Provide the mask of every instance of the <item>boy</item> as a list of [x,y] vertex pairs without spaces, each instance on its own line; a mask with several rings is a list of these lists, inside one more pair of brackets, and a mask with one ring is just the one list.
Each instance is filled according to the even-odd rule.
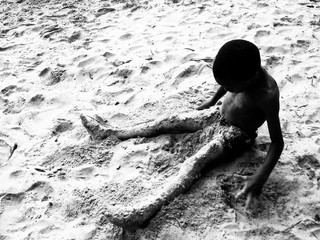
[[[250,207],[261,192],[263,185],[267,180],[278,160],[282,152],[284,144],[278,115],[279,111],[279,91],[275,81],[261,66],[260,54],[258,48],[250,42],[243,40],[232,40],[223,45],[216,56],[213,66],[213,73],[216,80],[221,86],[213,97],[197,109],[202,110],[210,107],[216,104],[219,99],[225,95],[221,110],[221,114],[225,121],[241,129],[248,137],[252,143],[256,136],[257,130],[266,120],[272,142],[269,149],[264,163],[255,175],[249,176],[235,176],[244,182],[244,187],[235,197],[239,197],[243,195],[247,197],[246,208]],[[113,135],[123,140],[139,136],[144,137],[149,137],[167,133],[171,133],[194,132],[202,128],[210,121],[207,119],[200,121],[196,118],[180,119],[177,117],[156,122],[146,127],[137,126],[131,129],[117,130],[108,129],[100,118],[96,120],[99,124],[94,123],[89,121],[85,116],[81,115],[81,119],[83,124],[93,139],[100,140],[108,136]]]
[[274,79],[260,65],[260,56],[258,48],[253,44],[244,40],[233,40],[223,45],[216,56],[213,67],[213,73],[216,80],[221,86],[213,97],[207,102],[197,109],[200,110],[213,106],[221,97],[225,95],[221,110],[221,115],[225,118],[227,122],[241,129],[254,139],[257,136],[256,131],[266,120],[271,140],[271,144],[264,163],[260,168],[257,173],[251,176],[235,176],[244,181],[244,188],[237,194],[237,198],[243,195],[247,197],[246,208],[252,205],[253,201],[261,192],[263,186],[276,164],[282,152],[284,145],[278,114],[279,112],[279,92],[278,87]]

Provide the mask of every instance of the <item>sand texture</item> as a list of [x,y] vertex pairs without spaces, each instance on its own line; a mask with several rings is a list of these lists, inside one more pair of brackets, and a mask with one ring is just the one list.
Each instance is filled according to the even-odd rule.
[[[226,239],[292,239],[313,240],[320,239],[320,61],[320,2],[316,0],[208,1],[179,0],[175,1],[93,0],[68,1],[54,0],[0,0],[0,239],[78,239],[136,239],[140,240],[177,239],[197,240]],[[281,95],[280,117],[285,143],[283,154],[263,190],[257,212],[247,214],[244,210],[245,199],[235,200],[234,196],[241,188],[241,183],[232,175],[253,173],[262,164],[270,143],[267,126],[262,125],[253,148],[234,161],[204,169],[187,187],[172,187],[199,153],[202,157],[208,143],[218,147],[226,138],[219,138],[228,131],[227,127],[217,132],[204,130],[194,133],[166,135],[150,138],[138,138],[122,141],[112,136],[102,141],[93,141],[81,123],[80,115],[100,116],[115,128],[128,128],[172,116],[193,112],[203,102],[212,96],[218,87],[213,78],[210,67],[218,50],[225,42],[239,37],[254,42],[260,49],[263,65],[278,83]],[[137,219],[133,209],[148,209]],[[167,194],[170,189],[180,189],[175,195]],[[229,128],[232,133],[238,132],[233,128]]]

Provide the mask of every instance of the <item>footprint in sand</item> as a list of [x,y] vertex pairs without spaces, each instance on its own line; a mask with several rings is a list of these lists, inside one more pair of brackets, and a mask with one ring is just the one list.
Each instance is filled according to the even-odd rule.
[[43,77],[47,75],[50,71],[51,70],[50,67],[46,67],[48,68],[45,68],[40,72],[38,76],[41,77]]
[[68,38],[68,42],[71,43],[77,41],[79,38],[80,40],[81,34],[81,32],[80,31],[77,31],[73,32],[71,36]]
[[282,61],[284,57],[283,56],[279,57],[281,56],[271,56],[267,58],[266,61],[266,66],[271,67],[277,66],[277,65],[281,64]]
[[59,134],[70,130],[73,129],[73,124],[70,120],[62,119],[57,119],[57,122],[54,127],[52,131],[53,136],[54,135],[58,135]]
[[61,32],[63,29],[57,25],[55,25],[47,27],[40,32],[40,36],[43,38],[48,39],[53,35],[56,33]]
[[297,42],[292,44],[291,43],[291,47],[295,47],[304,49],[306,50],[310,47],[311,43],[309,40],[297,40]]
[[45,84],[48,86],[52,86],[66,79],[67,77],[66,70],[62,68],[59,67],[53,70],[52,71],[50,67],[46,67],[40,72],[38,76],[41,77],[45,77]]
[[150,67],[148,66],[142,66],[140,67],[141,71],[141,74],[143,74],[147,73],[150,69]]
[[315,171],[319,169],[320,167],[320,163],[318,159],[313,155],[302,155],[304,156],[299,156],[297,160],[298,160],[298,166],[304,170],[307,174],[310,180],[314,179],[316,176]]
[[25,175],[27,173],[25,171],[21,170],[18,170],[11,172],[9,176],[14,179],[15,178],[19,178]]
[[275,46],[277,47],[271,46],[267,46],[267,47],[263,49],[266,54],[279,54],[284,55],[291,51],[292,49],[285,46]]
[[270,31],[266,30],[259,30],[255,35],[256,38],[269,36],[271,33]]
[[34,183],[24,192],[27,193],[32,193],[32,199],[34,199],[43,200],[48,198],[54,190],[52,186],[47,182],[43,181],[38,181]]
[[130,76],[131,76],[133,72],[134,71],[126,68],[122,68],[124,69],[118,69],[110,74],[111,75],[118,75],[116,76],[121,77],[125,79],[126,79]]
[[61,68],[56,68],[56,69],[51,71],[46,80],[46,85],[51,86],[55,85],[60,82],[65,80],[67,77],[66,70]]
[[[21,203],[23,200],[25,196],[25,193],[21,192],[19,193],[2,193],[0,196],[0,198],[1,206],[5,208],[7,206],[15,206]],[[3,210],[1,209],[0,209],[1,212]]]
[[[2,106],[3,112],[3,113],[7,114],[14,113],[18,113],[22,111],[22,109],[26,102],[26,100],[24,97],[24,95],[15,95],[15,97],[11,98],[4,98],[16,94],[14,93],[21,92],[26,92],[29,90],[16,86],[18,85],[8,85],[7,87],[3,88],[0,92],[0,106]],[[5,97],[1,97],[2,94]]]
[[[4,100],[6,104],[5,104],[3,112],[5,114],[13,114],[20,113],[23,109],[24,106],[26,102],[26,99],[23,97],[19,96],[13,101],[9,101],[6,99]],[[1,104],[1,99],[0,102]]]
[[6,87],[1,90],[1,93],[6,96],[8,96],[13,93],[17,90],[17,86],[15,85],[10,85]]
[[29,100],[30,105],[31,104],[32,105],[39,106],[45,99],[45,98],[42,94],[38,94],[34,96]]
[[132,38],[134,36],[132,34],[128,33],[126,34],[125,34],[121,36],[120,37],[121,40],[128,40]]
[[115,11],[115,10],[114,8],[106,7],[105,8],[101,8],[97,10],[96,15],[96,17],[99,17],[105,14],[110,13]]
[[255,42],[258,43],[261,41],[259,40],[263,40],[267,39],[268,35],[269,37],[271,33],[271,31],[267,30],[258,30],[255,35],[254,38]]
[[112,65],[116,67],[118,67],[127,63],[131,62],[131,60],[124,61],[120,60],[116,60],[112,62]]
[[[162,62],[158,60],[152,60],[152,58],[150,59],[148,63],[143,65],[140,67],[141,71],[141,74],[145,74],[146,73],[150,70],[154,68],[156,68],[162,65]],[[148,60],[147,58],[146,60]]]
[[102,56],[108,59],[112,58],[112,57],[116,55],[110,52],[105,52]]
[[25,89],[17,86],[18,85],[9,85],[1,90],[1,94],[3,94],[5,96],[9,96],[14,93],[19,92],[25,92],[29,91]]
[[70,22],[75,24],[77,25],[81,24],[80,25],[87,22],[87,17],[80,13],[77,13],[75,14],[69,18],[69,20]]
[[75,177],[79,179],[87,179],[93,176],[93,175],[95,171],[96,170],[94,166],[88,166],[84,167],[82,166],[77,169],[75,169],[76,171]]

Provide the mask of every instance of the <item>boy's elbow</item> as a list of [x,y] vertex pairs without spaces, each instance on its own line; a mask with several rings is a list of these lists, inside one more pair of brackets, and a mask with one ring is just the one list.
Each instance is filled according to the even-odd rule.
[[284,148],[284,141],[282,140],[280,144],[280,145],[281,153]]
[[283,150],[284,148],[284,143],[283,139],[276,141],[275,144],[279,150],[280,154]]
[[273,146],[274,150],[280,153],[281,154],[283,150],[284,146],[284,142],[283,139],[279,139],[275,141],[272,141],[271,145]]

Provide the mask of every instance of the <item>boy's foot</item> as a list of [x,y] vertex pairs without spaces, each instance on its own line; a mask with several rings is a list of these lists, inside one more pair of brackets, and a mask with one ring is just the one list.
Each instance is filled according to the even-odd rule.
[[101,119],[96,120],[93,118],[89,117],[89,118],[84,116],[82,113],[80,116],[81,121],[83,125],[86,129],[90,135],[93,140],[102,140],[112,135],[115,135],[116,132],[113,130],[106,128],[106,124],[102,125],[100,122]]

